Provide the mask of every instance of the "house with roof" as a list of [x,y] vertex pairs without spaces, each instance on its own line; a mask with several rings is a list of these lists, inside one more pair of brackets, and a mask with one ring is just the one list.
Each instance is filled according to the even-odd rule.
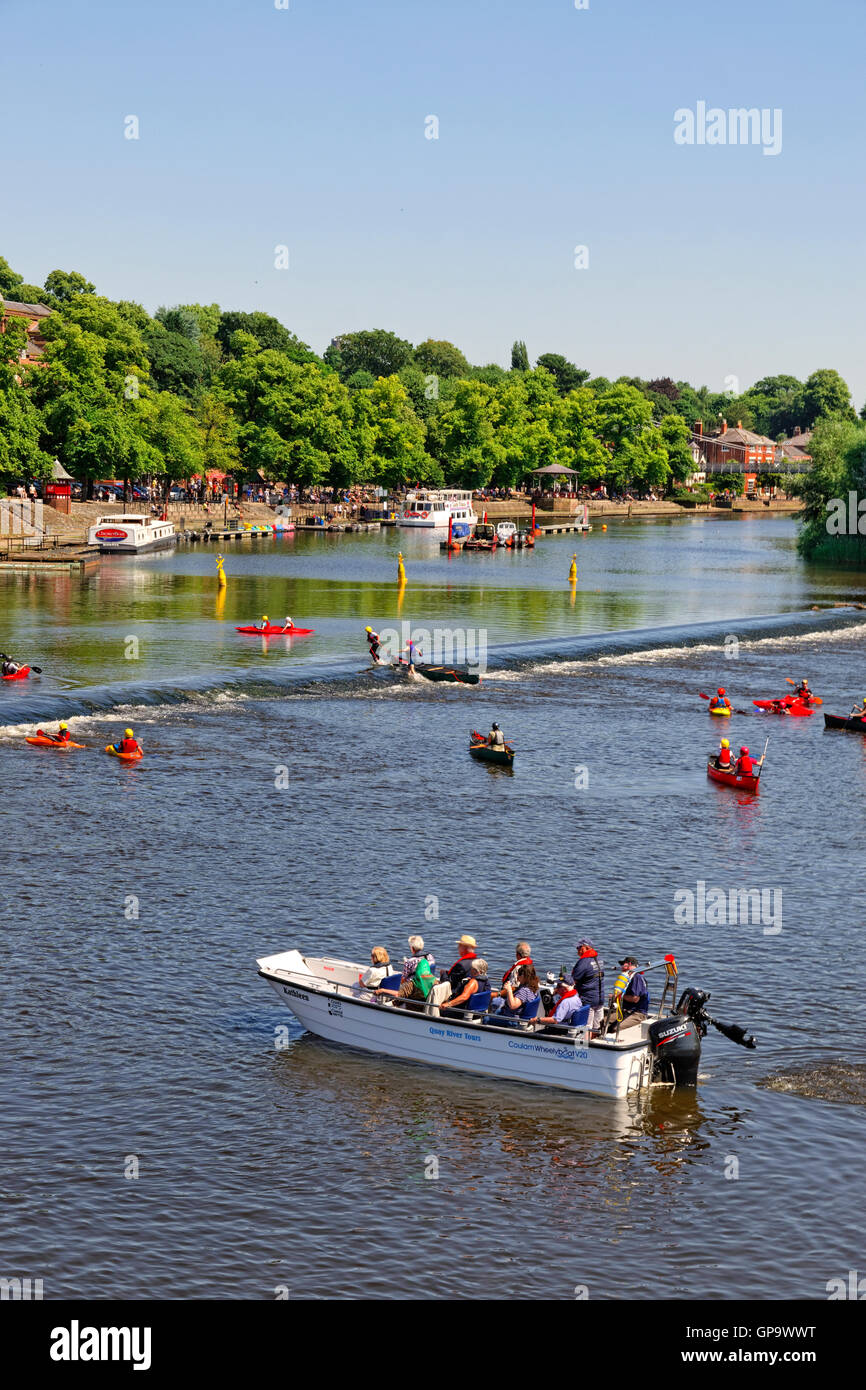
[[50,308],[42,304],[32,304],[3,299],[0,295],[0,333],[5,332],[7,322],[11,319],[23,320],[27,331],[27,341],[19,359],[26,365],[30,365],[38,361],[44,353],[45,342],[41,332],[41,324],[52,312]]
[[756,492],[758,474],[779,471],[797,471],[790,463],[784,464],[780,462],[779,446],[770,438],[745,428],[739,420],[734,428],[723,419],[719,430],[715,434],[704,435],[701,421],[697,421],[692,436],[692,444],[702,449],[706,459],[706,472],[709,479],[713,473],[740,473],[744,475],[745,493]]
[[811,465],[812,457],[809,448],[812,437],[812,430],[803,430],[797,425],[792,436],[779,442],[777,446],[777,461],[780,467],[792,471],[805,471]]

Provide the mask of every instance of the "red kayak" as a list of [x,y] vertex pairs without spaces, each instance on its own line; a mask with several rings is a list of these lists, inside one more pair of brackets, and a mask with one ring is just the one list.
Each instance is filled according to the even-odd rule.
[[3,675],[2,680],[19,680],[27,678],[29,676],[31,668],[28,666],[26,667],[22,667],[18,672],[8,675]]
[[775,700],[752,700],[755,706],[764,711],[782,715],[790,715],[796,717],[810,717],[813,711],[803,701],[785,697]]
[[236,627],[236,631],[243,634],[265,636],[286,636],[309,635],[313,633],[313,629],[294,627],[286,628],[279,626],[268,625],[267,628],[252,626],[244,626]]
[[707,763],[707,776],[711,779],[745,792],[751,794],[757,794],[759,790],[759,775],[746,777],[738,776],[732,771],[724,771],[711,762]]

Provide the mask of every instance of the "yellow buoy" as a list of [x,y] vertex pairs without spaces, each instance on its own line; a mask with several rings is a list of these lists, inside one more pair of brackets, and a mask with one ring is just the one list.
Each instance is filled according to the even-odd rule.
[[219,588],[225,588],[227,581],[224,569],[224,561],[221,555],[216,555],[217,573],[217,580]]
[[576,552],[574,552],[572,561],[569,572],[569,582],[576,583],[577,579],[577,575]]
[[602,524],[602,528],[601,526],[602,531],[606,531],[607,529],[607,524]]
[[406,583],[406,576],[402,553],[398,551],[398,574],[397,572],[398,583],[402,585]]

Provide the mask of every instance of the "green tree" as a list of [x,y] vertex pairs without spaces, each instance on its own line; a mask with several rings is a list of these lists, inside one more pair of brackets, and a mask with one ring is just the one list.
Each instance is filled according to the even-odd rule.
[[606,476],[610,465],[610,455],[598,436],[600,427],[597,406],[597,397],[585,386],[568,393],[560,402],[557,414],[557,433],[559,441],[558,461],[564,465],[578,470],[580,481],[584,483],[600,481]]
[[469,370],[469,365],[464,355],[453,343],[443,340],[426,339],[414,349],[414,361],[424,374],[440,378],[465,377]]
[[424,426],[415,414],[407,392],[397,377],[378,378],[373,385],[358,392],[353,399],[353,421],[358,452],[357,464],[353,476],[341,476],[336,479],[341,484],[355,480],[375,483],[380,486],[395,489],[410,481],[417,482],[438,483],[442,481],[442,471],[426,452]]
[[457,380],[453,397],[443,404],[443,409],[430,420],[429,439],[431,452],[440,464],[448,481],[467,487],[482,487],[489,483],[497,466],[505,460],[505,450],[497,435],[496,423],[499,415],[495,389],[477,380]]
[[225,355],[231,356],[233,335],[240,331],[252,336],[260,349],[279,351],[295,362],[314,361],[318,360],[310,348],[291,333],[274,317],[263,312],[226,311],[221,313],[215,337]]
[[515,340],[512,346],[511,355],[511,366],[512,370],[525,372],[530,370],[529,358],[526,343],[521,340]]
[[87,280],[82,274],[76,271],[66,272],[58,269],[49,273],[44,283],[44,290],[59,304],[66,304],[77,296],[95,294],[95,285]]
[[341,363],[340,370],[344,380],[358,371],[368,371],[374,378],[392,376],[411,361],[413,351],[412,345],[389,331],[379,329],[356,332],[340,335],[335,341]]
[[[31,400],[14,364],[0,361],[0,494],[13,483],[50,476],[52,459],[40,448],[41,419]],[[6,345],[4,333],[4,349],[11,345]]]
[[695,469],[694,459],[690,446],[690,429],[680,414],[672,413],[662,419],[659,426],[659,432],[665,448],[671,476],[678,480],[686,479]]
[[804,385],[803,392],[804,424],[810,428],[818,419],[836,416],[848,420],[855,420],[856,416],[851,403],[849,388],[838,372],[832,369],[821,369],[811,374]]
[[835,562],[850,561],[862,568],[866,565],[866,535],[860,534],[861,516],[851,516],[850,495],[852,491],[858,501],[866,496],[866,423],[828,416],[816,424],[809,447],[813,462],[810,471],[803,476],[798,489],[803,502],[802,525],[798,543],[801,553],[808,558]]
[[197,340],[175,331],[170,331],[160,323],[155,323],[147,336],[147,348],[153,382],[160,391],[170,391],[190,401],[201,391],[207,375],[206,365]]
[[536,367],[544,369],[551,373],[556,380],[559,393],[564,396],[583,385],[590,378],[590,372],[585,369],[579,369],[562,355],[554,353],[546,353],[538,357]]
[[17,272],[13,270],[6,259],[0,255],[0,296],[14,301],[18,298],[17,287],[23,283],[23,277]]
[[239,428],[238,420],[226,402],[215,392],[209,391],[202,396],[197,406],[197,415],[201,437],[202,459],[202,469],[204,473],[215,472],[234,474],[238,466],[239,454],[238,442]]
[[[202,435],[200,426],[184,402],[168,391],[159,391],[140,400],[137,405],[138,423],[142,437],[149,449],[149,465],[144,471],[164,473],[169,480],[186,480],[202,471],[203,459]],[[151,462],[154,458],[160,461],[155,468]]]
[[193,343],[197,343],[201,333],[201,327],[197,315],[184,306],[177,306],[168,308],[160,306],[153,317],[169,332],[184,337]]

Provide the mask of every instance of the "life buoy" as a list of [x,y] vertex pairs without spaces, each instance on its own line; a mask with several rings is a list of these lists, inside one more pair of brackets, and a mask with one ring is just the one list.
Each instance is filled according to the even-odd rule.
[[421,518],[426,519],[427,519],[428,515],[428,511],[421,511],[419,514]]

